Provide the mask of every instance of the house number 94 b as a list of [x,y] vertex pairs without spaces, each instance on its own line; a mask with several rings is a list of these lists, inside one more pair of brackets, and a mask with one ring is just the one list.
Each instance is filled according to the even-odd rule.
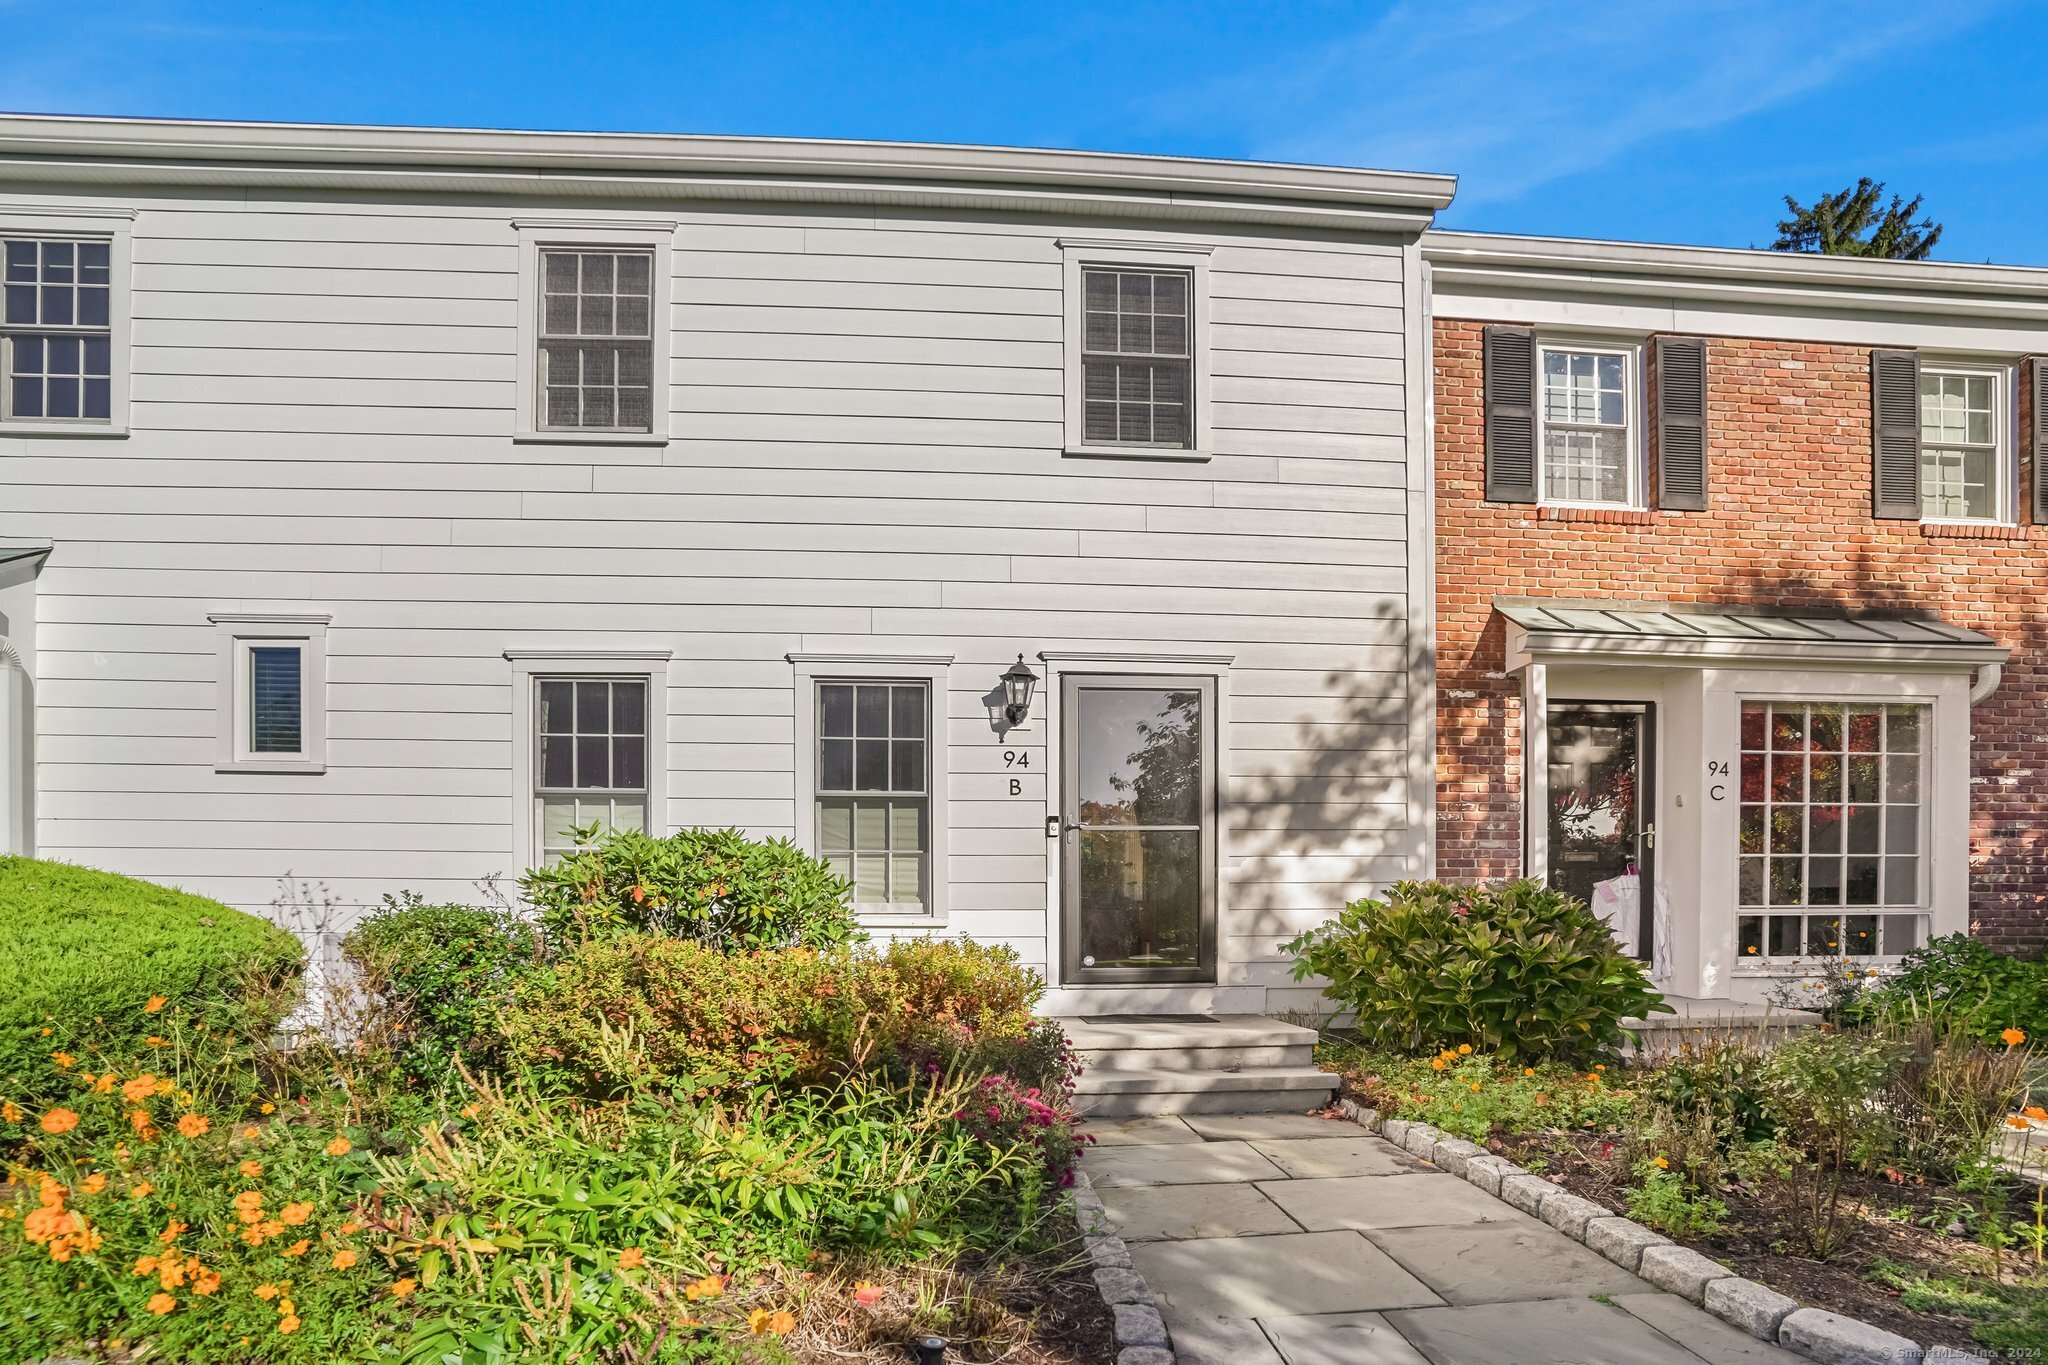
[[[1707,771],[1710,778],[1727,778],[1730,774],[1730,764],[1724,760],[1708,760]],[[1724,782],[1713,782],[1708,789],[1709,799],[1716,802],[1726,801],[1727,789]]]
[[[1002,753],[1005,769],[1026,769],[1030,767],[1031,755],[1028,751],[1006,750]],[[1021,778],[1013,776],[1008,779],[1008,796],[1015,797],[1023,795]]]

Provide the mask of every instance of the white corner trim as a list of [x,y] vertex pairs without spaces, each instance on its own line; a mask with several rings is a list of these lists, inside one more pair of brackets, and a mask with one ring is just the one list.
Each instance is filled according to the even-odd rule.
[[673,658],[673,650],[664,649],[522,648],[506,648],[501,655],[509,661],[539,661],[595,665],[613,663],[665,663]]

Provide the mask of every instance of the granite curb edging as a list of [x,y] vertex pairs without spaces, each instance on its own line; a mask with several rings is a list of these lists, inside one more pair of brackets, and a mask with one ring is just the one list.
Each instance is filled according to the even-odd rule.
[[1382,1118],[1376,1111],[1341,1096],[1334,1107],[1344,1118],[1552,1226],[1622,1268],[1690,1302],[1746,1334],[1826,1365],[1989,1365],[1983,1358],[1945,1347],[1929,1348],[1856,1319],[1807,1307],[1657,1233],[1452,1136],[1421,1122]]
[[1073,1197],[1076,1221],[1082,1236],[1083,1246],[1095,1267],[1092,1274],[1099,1293],[1115,1319],[1116,1365],[1178,1365],[1165,1324],[1152,1291],[1132,1261],[1125,1241],[1107,1229],[1107,1213],[1086,1172],[1074,1171]]

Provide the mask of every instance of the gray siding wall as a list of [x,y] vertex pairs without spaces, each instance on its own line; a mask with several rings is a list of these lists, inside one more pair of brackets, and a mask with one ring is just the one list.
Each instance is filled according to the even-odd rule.
[[[663,753],[669,824],[724,823],[788,834],[808,807],[794,787],[792,651],[950,652],[951,929],[1009,942],[1043,962],[1051,929],[1043,725],[997,741],[981,699],[1017,652],[1085,648],[1232,655],[1222,873],[1224,982],[1281,984],[1273,946],[1366,889],[1426,869],[1426,719],[1426,585],[1419,254],[1398,239],[1139,223],[633,202],[620,217],[674,216],[671,442],[665,449],[513,443],[518,216],[605,217],[605,205],[266,200],[109,194],[134,220],[132,436],[99,440],[0,435],[0,534],[57,542],[38,589],[39,851],[265,908],[285,876],[326,886],[345,916],[389,889],[468,898],[474,878],[513,871],[513,823],[527,818],[526,778],[511,771],[515,709],[507,646],[672,648]],[[1062,234],[1211,245],[1214,458],[1199,465],[1062,457]],[[328,770],[320,776],[215,773],[215,611],[329,612]],[[0,192],[0,206],[93,202],[68,188]],[[1003,748],[1033,750],[1023,797],[1010,798]]]

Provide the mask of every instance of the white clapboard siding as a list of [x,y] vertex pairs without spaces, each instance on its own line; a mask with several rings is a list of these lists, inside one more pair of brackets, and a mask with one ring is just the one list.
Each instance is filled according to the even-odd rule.
[[[1275,949],[1352,898],[1428,869],[1414,801],[1421,564],[1415,252],[1368,233],[807,204],[510,201],[71,187],[62,196],[0,190],[0,204],[104,201],[134,210],[130,435],[122,441],[57,441],[0,433],[0,534],[56,542],[37,589],[40,851],[213,894],[304,929],[342,927],[389,890],[476,901],[481,878],[512,888],[517,827],[533,810],[528,774],[513,772],[514,734],[531,721],[507,649],[669,651],[651,728],[668,821],[790,836],[815,819],[795,776],[799,705],[789,653],[953,656],[948,690],[935,700],[939,782],[949,797],[948,928],[1006,944],[1043,966],[1061,940],[1045,703],[1024,730],[998,733],[986,698],[1015,656],[1074,650],[1157,656],[1162,673],[1212,668],[1175,660],[1226,656],[1219,864],[1224,983],[1262,983],[1299,1004]],[[673,219],[664,446],[515,442],[519,254],[514,219]],[[1210,247],[1209,414],[1214,452],[1202,463],[1066,458],[1062,237]],[[252,610],[328,616],[327,770],[319,775],[216,772],[217,637],[208,615]]]

